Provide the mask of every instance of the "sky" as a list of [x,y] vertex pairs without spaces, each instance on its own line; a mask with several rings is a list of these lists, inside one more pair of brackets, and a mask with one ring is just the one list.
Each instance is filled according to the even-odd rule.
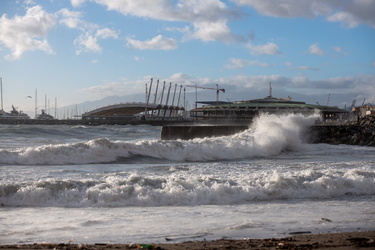
[[[38,111],[45,106],[50,111],[56,104],[60,108],[69,106],[79,108],[81,113],[100,106],[122,102],[145,102],[146,86],[153,77],[155,89],[156,80],[186,87],[187,108],[194,106],[196,89],[185,85],[209,88],[225,88],[225,93],[220,92],[220,100],[225,101],[249,100],[269,96],[269,82],[272,82],[272,96],[283,98],[291,96],[293,101],[304,101],[308,103],[343,107],[350,107],[356,100],[356,106],[366,103],[375,103],[375,0],[135,0],[0,0],[0,75],[3,87],[3,109],[9,112],[12,105],[31,115],[35,114],[35,103]],[[216,100],[216,90],[198,88],[198,100]]]

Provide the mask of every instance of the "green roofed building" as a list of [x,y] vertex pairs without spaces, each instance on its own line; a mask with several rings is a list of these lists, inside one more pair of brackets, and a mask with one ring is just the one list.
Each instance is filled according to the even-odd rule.
[[198,102],[206,105],[194,109],[190,111],[190,116],[197,121],[210,122],[223,122],[246,121],[252,120],[255,117],[263,113],[276,114],[291,113],[309,115],[319,112],[321,116],[321,121],[326,123],[331,122],[336,123],[348,119],[348,111],[334,107],[316,104],[306,104],[305,102],[291,101],[291,98],[276,98],[272,96],[271,87],[270,90],[270,95],[264,98],[244,101],[230,102]]

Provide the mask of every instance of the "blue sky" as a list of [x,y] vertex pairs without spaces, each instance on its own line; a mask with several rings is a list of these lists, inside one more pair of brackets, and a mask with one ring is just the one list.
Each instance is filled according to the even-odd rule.
[[[351,105],[354,99],[360,105],[366,97],[366,103],[375,103],[375,14],[375,0],[279,0],[199,0],[55,0],[1,0],[0,5],[0,76],[3,82],[4,111],[10,110],[12,104],[27,113],[34,114],[35,90],[38,89],[38,109],[44,108],[46,98],[49,107],[54,107],[56,98],[59,107],[79,105],[80,112],[105,104],[145,101],[145,85],[152,78],[180,85],[195,85],[215,88],[217,84],[227,92],[219,94],[221,100],[242,100],[268,96],[268,85],[272,82],[273,96],[280,97],[292,96],[293,100],[324,104],[333,105],[342,107]],[[200,90],[199,100],[215,100],[215,91]],[[188,103],[193,106],[195,99],[194,88],[186,88]],[[92,104],[81,104],[92,100]],[[95,102],[104,98],[105,102]]]

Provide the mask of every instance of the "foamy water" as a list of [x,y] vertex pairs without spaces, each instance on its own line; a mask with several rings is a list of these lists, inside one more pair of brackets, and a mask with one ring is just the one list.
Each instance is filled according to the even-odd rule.
[[101,242],[116,243],[147,242],[164,242],[166,237],[174,241],[252,237],[272,237],[283,236],[293,231],[325,232],[375,229],[375,148],[343,145],[305,144],[306,127],[314,123],[316,116],[287,115],[277,116],[261,116],[248,130],[231,136],[197,139],[186,141],[160,141],[160,127],[140,126],[102,126],[98,127],[42,126],[20,126],[0,125],[0,243],[64,242],[91,243]]

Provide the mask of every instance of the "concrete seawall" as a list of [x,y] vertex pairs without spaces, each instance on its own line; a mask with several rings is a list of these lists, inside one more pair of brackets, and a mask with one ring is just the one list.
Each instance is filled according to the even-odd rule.
[[[307,138],[309,143],[317,143],[342,144],[368,146],[375,146],[375,127],[359,125],[317,125],[309,127]],[[187,140],[197,138],[223,136],[230,135],[241,132],[249,128],[249,126],[213,125],[199,125],[201,126],[193,125],[182,126],[176,125],[178,126],[163,126],[161,134],[161,139],[166,140],[174,140],[178,139]]]

